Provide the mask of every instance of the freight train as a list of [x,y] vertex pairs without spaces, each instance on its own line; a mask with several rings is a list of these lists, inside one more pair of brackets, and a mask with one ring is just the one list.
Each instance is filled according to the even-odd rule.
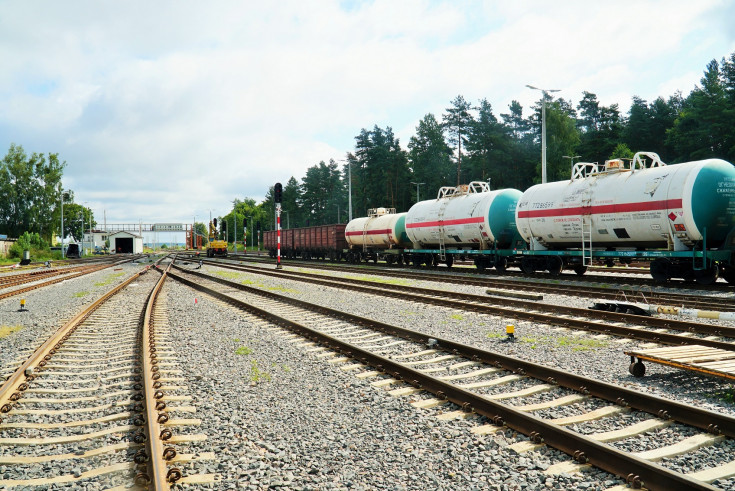
[[[578,163],[573,166],[571,180],[534,185],[524,192],[512,189],[490,190],[487,183],[479,182],[440,189],[436,199],[418,202],[405,213],[383,208],[370,210],[367,217],[356,218],[346,225],[322,226],[332,229],[331,239],[322,242],[315,248],[284,244],[285,257],[320,257],[354,262],[384,260],[388,263],[436,266],[441,263],[451,267],[456,259],[472,259],[478,269],[518,267],[526,274],[543,271],[558,276],[566,268],[582,275],[593,262],[628,264],[633,260],[650,261],[650,273],[657,282],[677,278],[708,285],[720,277],[735,284],[735,166],[723,160],[711,159],[668,166],[653,152],[638,152],[631,161],[611,160],[604,163]],[[275,256],[275,231],[266,234],[266,248]]]

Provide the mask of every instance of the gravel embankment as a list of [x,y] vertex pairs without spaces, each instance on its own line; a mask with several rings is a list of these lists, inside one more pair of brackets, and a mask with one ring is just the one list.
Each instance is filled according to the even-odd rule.
[[[0,379],[4,380],[5,376],[10,375],[7,371],[16,366],[16,362],[23,353],[30,353],[43,343],[47,337],[82,309],[150,263],[139,264],[125,263],[93,273],[27,292],[23,294],[0,300],[0,371]],[[19,312],[21,297],[26,300],[26,312]],[[18,287],[0,290],[1,293]]]
[[478,424],[475,420],[438,421],[434,412],[418,410],[409,404],[410,398],[395,398],[364,380],[285,340],[283,333],[173,282],[166,286],[174,346],[184,359],[180,360],[203,425],[199,430],[209,436],[199,450],[216,452],[218,461],[196,466],[197,472],[215,472],[222,475],[216,489],[425,489],[603,489],[618,483],[611,475],[595,470],[578,475],[547,476],[543,470],[567,457],[549,448],[520,456],[507,447],[518,440],[511,430],[483,437],[474,436],[469,430]]
[[[577,374],[602,380],[660,396],[684,401],[706,408],[735,416],[732,384],[725,381],[646,362],[646,376],[640,379],[633,377],[628,371],[630,359],[622,352],[640,347],[646,343],[638,341],[606,336],[599,338],[579,331],[561,330],[555,326],[536,324],[532,322],[460,311],[383,297],[362,295],[328,287],[281,279],[270,279],[262,275],[243,275],[238,278],[280,294],[419,331],[504,354],[570,371]],[[384,281],[413,286],[465,292],[486,296],[486,288],[391,278]],[[542,302],[587,309],[594,301],[575,297],[545,294]],[[691,318],[691,322],[711,323],[735,327],[735,322]],[[514,324],[516,343],[505,342],[507,324]],[[370,278],[367,274],[349,275],[349,277]],[[205,267],[205,271],[225,271],[219,268]]]

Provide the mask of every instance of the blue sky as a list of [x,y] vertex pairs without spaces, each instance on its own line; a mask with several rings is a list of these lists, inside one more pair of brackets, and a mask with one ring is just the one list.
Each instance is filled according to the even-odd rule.
[[57,152],[67,163],[63,185],[74,190],[78,202],[88,202],[100,223],[105,209],[108,223],[190,222],[193,218],[227,213],[233,199],[251,197],[259,201],[273,182],[303,177],[307,168],[321,161],[344,159],[361,128],[391,126],[405,148],[420,119],[430,111],[439,117],[459,93],[472,103],[486,97],[498,115],[515,99],[528,111],[539,95],[524,85],[560,89],[559,95],[577,104],[585,90],[595,93],[603,104],[617,103],[626,112],[633,94],[649,100],[681,90],[685,96],[697,84],[707,63],[735,52],[735,1],[486,1],[349,1],[185,1],[131,2],[0,0],[0,58],[4,67],[0,83],[0,149],[5,153],[11,142],[22,145],[27,152]]

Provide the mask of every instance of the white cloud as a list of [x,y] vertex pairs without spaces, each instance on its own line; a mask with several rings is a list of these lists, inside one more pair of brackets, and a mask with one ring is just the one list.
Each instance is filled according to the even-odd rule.
[[528,108],[540,97],[524,85],[563,89],[558,95],[577,103],[584,89],[597,94],[603,104],[617,103],[626,111],[633,94],[649,99],[691,89],[709,59],[727,55],[735,48],[732,29],[725,21],[713,28],[713,21],[730,7],[718,1],[530,2],[493,2],[471,3],[377,0],[343,8],[339,1],[259,3],[224,1],[205,3],[191,1],[104,3],[90,1],[68,4],[31,1],[0,4],[0,50],[5,72],[0,81],[0,145],[21,144],[30,152],[58,152],[68,163],[64,184],[75,189],[78,200],[94,202],[94,210],[108,209],[108,221],[176,221],[213,208],[224,214],[234,198],[261,198],[273,182],[303,177],[307,167],[332,158],[339,159],[354,148],[354,137],[363,128],[392,126],[405,148],[419,120],[430,111],[438,117],[458,93],[473,103],[486,97],[499,115],[514,98]]

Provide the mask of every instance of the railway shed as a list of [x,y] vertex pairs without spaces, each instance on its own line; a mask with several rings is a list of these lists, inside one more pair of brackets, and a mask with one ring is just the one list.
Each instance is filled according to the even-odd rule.
[[114,253],[124,253],[141,254],[143,251],[143,241],[142,236],[126,231],[119,231],[109,235],[110,245],[110,250]]

